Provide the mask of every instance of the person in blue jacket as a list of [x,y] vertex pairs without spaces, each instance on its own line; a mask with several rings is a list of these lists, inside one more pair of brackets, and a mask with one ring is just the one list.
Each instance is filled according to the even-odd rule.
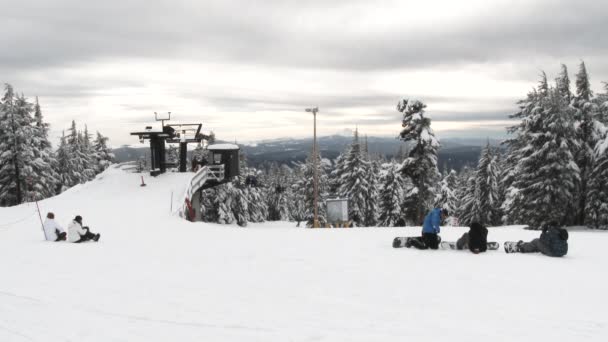
[[406,247],[410,247],[412,246],[419,249],[438,249],[440,241],[441,241],[439,235],[441,222],[449,216],[449,213],[447,209],[435,208],[426,215],[423,224],[422,231],[422,235],[420,238],[410,239],[406,242]]

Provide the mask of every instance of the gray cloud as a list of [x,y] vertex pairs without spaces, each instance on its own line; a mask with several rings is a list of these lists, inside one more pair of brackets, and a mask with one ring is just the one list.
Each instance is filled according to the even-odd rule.
[[[398,28],[391,30],[347,30],[353,27],[340,27],[329,14],[344,12],[366,18],[366,11],[383,4],[362,2],[358,7],[347,1],[325,2],[267,1],[263,2],[215,1],[197,2],[158,0],[86,2],[74,0],[38,1],[22,1],[16,9],[0,12],[0,20],[5,28],[0,40],[3,52],[0,56],[0,64],[18,68],[35,68],[48,66],[71,65],[109,58],[141,57],[196,60],[336,69],[369,70],[439,66],[450,67],[460,64],[506,61],[530,61],[530,57],[550,59],[603,56],[608,52],[608,6],[593,0],[537,1],[524,7],[513,4],[492,7],[489,3],[487,9],[474,18],[464,18],[458,22],[416,27]],[[406,21],[408,15],[426,15],[406,12],[402,14]],[[394,2],[388,1],[383,6],[390,9]]]
[[[80,72],[113,65],[129,66],[144,59],[162,70],[164,63],[185,65],[211,63],[251,67],[260,73],[289,71],[285,77],[299,77],[310,71],[320,76],[319,84],[326,82],[339,89],[313,93],[293,88],[260,94],[255,88],[243,93],[236,83],[217,90],[212,83],[198,88],[174,78],[165,89],[170,100],[211,106],[213,110],[202,115],[182,113],[183,121],[200,121],[219,127],[227,112],[258,113],[267,117],[257,122],[248,122],[248,128],[261,129],[291,120],[288,126],[292,128],[306,119],[292,115],[278,116],[282,112],[298,112],[312,105],[321,106],[323,120],[339,129],[356,125],[380,126],[399,122],[399,115],[393,107],[402,96],[419,98],[429,104],[428,113],[434,121],[455,121],[468,122],[502,120],[516,108],[514,98],[495,90],[492,95],[445,96],[441,94],[399,94],[401,84],[416,89],[407,81],[374,87],[374,81],[392,72],[431,70],[448,71],[479,67],[488,79],[502,81],[523,80],[530,85],[518,95],[523,97],[543,68],[553,78],[561,62],[569,64],[571,77],[579,60],[585,58],[595,89],[601,80],[608,80],[608,7],[600,0],[550,0],[505,2],[500,5],[489,4],[475,13],[444,21],[436,19],[433,12],[408,12],[405,1],[307,1],[161,0],[104,1],[96,2],[77,0],[24,0],[3,6],[0,17],[4,33],[0,37],[0,82],[9,82],[29,96],[40,96],[43,109],[52,119],[61,116],[60,127],[70,120],[64,110],[80,120],[95,118],[112,130],[111,120],[90,110],[102,96],[107,98],[105,110],[119,108],[125,124],[136,126],[148,121],[154,111],[185,104],[163,103],[157,98],[145,104],[145,99],[128,103],[124,96],[115,100],[116,93],[128,88],[146,91],[151,82],[163,82],[157,78],[140,79],[143,68],[131,74],[118,74],[108,70],[97,70],[93,73]],[[343,80],[372,83],[369,88],[339,83]],[[440,86],[442,78],[431,80]],[[375,12],[386,16],[373,17]]]

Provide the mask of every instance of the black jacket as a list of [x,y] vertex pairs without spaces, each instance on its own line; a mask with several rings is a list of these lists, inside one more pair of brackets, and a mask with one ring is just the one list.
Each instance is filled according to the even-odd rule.
[[470,227],[469,234],[469,243],[468,248],[469,246],[470,251],[475,252],[476,250],[479,252],[485,252],[487,249],[487,241],[488,229],[478,224],[474,224]]

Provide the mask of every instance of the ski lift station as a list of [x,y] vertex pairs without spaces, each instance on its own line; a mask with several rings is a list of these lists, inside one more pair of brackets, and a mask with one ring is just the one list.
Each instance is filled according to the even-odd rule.
[[[154,131],[151,126],[147,126],[144,131],[132,132],[131,135],[138,136],[141,143],[146,140],[150,140],[150,152],[151,176],[157,176],[166,172],[168,167],[178,167],[180,172],[187,172],[187,144],[192,143],[198,144],[209,140],[209,136],[201,133],[202,124],[171,124],[165,125],[165,121],[170,121],[171,112],[164,116],[155,113],[155,119],[162,122],[160,131]],[[216,144],[207,146],[210,158],[207,164],[201,166],[192,177],[187,187],[181,212],[181,216],[191,221],[201,221],[201,215],[202,191],[209,188],[231,181],[240,174],[239,165],[239,146],[231,144]],[[166,143],[179,143],[179,163],[166,162]]]

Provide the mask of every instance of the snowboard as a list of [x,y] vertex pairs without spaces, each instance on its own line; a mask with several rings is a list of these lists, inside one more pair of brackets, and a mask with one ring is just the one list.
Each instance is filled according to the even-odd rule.
[[511,241],[507,241],[502,245],[504,245],[504,249],[506,253],[514,253],[521,252],[520,245],[519,247],[519,242]]
[[[421,236],[417,236],[415,237],[395,237],[393,241],[393,246],[394,248],[398,248],[407,247],[407,248],[411,247],[411,243],[415,240],[419,241],[423,244],[424,244]],[[438,237],[439,241],[441,241],[441,237],[439,235]]]
[[393,241],[393,247],[396,248],[409,247],[412,240],[415,239],[420,239],[420,237],[395,237]]
[[[442,249],[446,249],[457,250],[457,247],[456,242],[450,241],[444,241],[440,243],[440,248]],[[499,249],[499,245],[500,246],[498,242],[487,242],[487,250],[495,250]]]

